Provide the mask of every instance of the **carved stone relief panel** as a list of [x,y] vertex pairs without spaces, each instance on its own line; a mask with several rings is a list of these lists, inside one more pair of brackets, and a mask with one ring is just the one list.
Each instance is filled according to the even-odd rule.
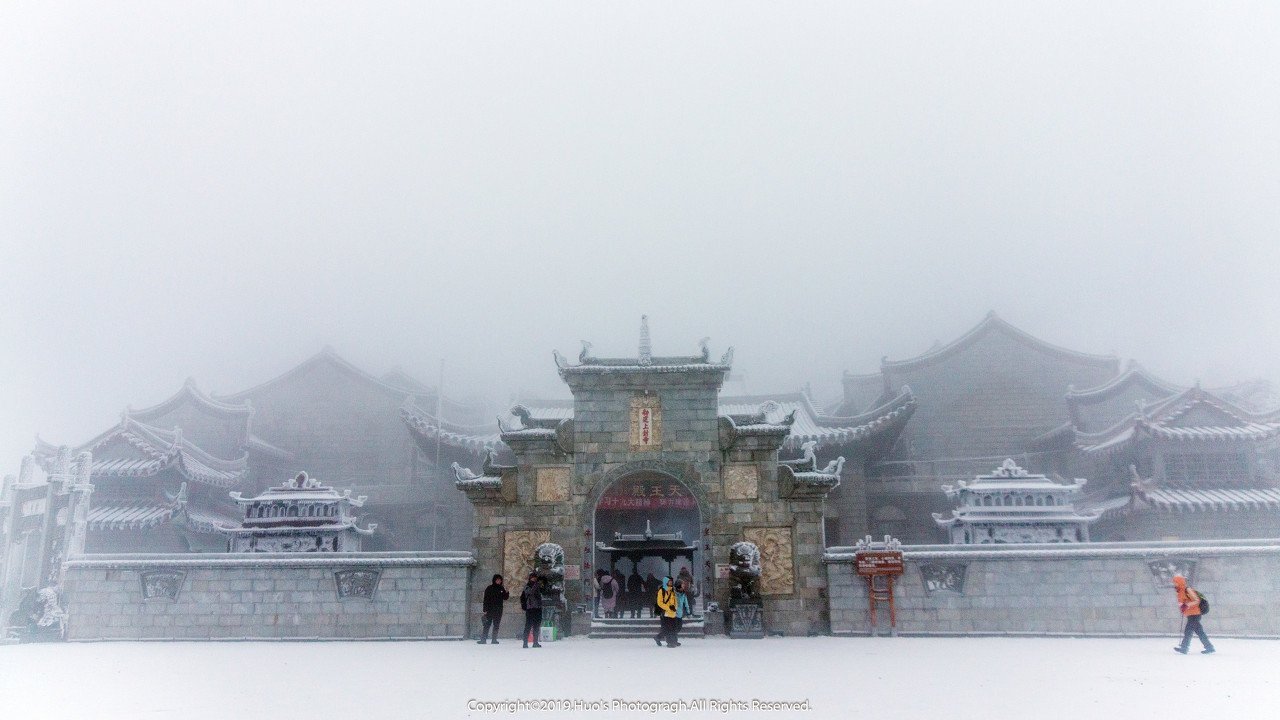
[[334,573],[338,600],[373,600],[375,591],[379,581],[381,571],[376,569],[340,570]]
[[759,474],[758,467],[754,464],[731,464],[723,467],[724,481],[723,489],[725,499],[732,500],[754,499],[758,498]]
[[761,584],[761,595],[789,595],[795,591],[792,533],[791,528],[766,527],[768,528],[745,528],[743,538],[755,544],[760,550],[762,567]]
[[940,592],[944,593],[949,592],[962,595],[967,571],[967,565],[963,563],[942,564],[927,563],[920,566],[920,570],[923,586],[926,592],[931,595]]
[[552,467],[540,467],[536,469],[535,492],[535,498],[537,502],[564,502],[570,500],[570,467],[554,466]]
[[185,572],[177,570],[155,570],[142,572],[140,576],[142,595],[143,599],[149,601],[171,601],[177,599],[185,580]]
[[632,451],[656,451],[661,449],[662,437],[661,409],[659,397],[649,395],[633,397],[631,403],[630,444]]
[[1195,579],[1196,561],[1184,558],[1165,558],[1147,562],[1153,581],[1159,589],[1164,590],[1171,588],[1173,576],[1181,575],[1187,579],[1188,583],[1194,587]]
[[551,530],[526,530],[504,532],[503,573],[506,582],[509,586],[517,588],[523,587],[523,581],[533,569],[534,550],[541,544],[550,541]]

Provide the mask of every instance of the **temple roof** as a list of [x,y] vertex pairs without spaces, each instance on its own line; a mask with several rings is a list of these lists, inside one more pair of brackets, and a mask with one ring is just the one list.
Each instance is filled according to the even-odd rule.
[[1015,493],[1026,491],[1059,491],[1063,493],[1078,493],[1086,484],[1087,480],[1077,479],[1073,485],[1059,484],[1043,474],[1033,474],[1020,467],[1011,459],[1007,459],[990,474],[977,476],[971,481],[961,481],[955,486],[945,485],[941,487],[949,497],[956,497],[968,493],[1000,493],[1004,492]]
[[[856,416],[830,416],[818,409],[804,393],[793,393],[720,398],[718,415],[733,418],[739,433],[750,434],[757,430],[785,435],[784,447],[795,449],[813,440],[821,448],[896,436],[918,404],[909,388],[904,387],[900,393],[879,407]],[[574,418],[571,401],[529,402],[515,406],[493,425],[465,426],[445,422],[440,442],[479,455],[495,450],[504,450],[503,438],[537,438],[553,440],[560,422]],[[439,424],[430,412],[410,402],[401,407],[402,419],[413,433],[434,443]]]
[[194,378],[188,378],[179,391],[169,398],[153,406],[141,409],[128,408],[127,412],[130,416],[144,423],[150,423],[186,404],[190,404],[209,413],[230,416],[252,417],[254,411],[250,403],[245,401],[235,403],[218,400],[200,391]]
[[[126,414],[119,424],[85,444],[73,449],[73,455],[85,451],[93,452],[92,476],[94,480],[110,477],[150,477],[172,468],[189,480],[222,488],[233,486],[246,476],[248,468],[248,452],[242,452],[237,458],[225,459],[215,457],[184,437],[180,428],[166,430],[147,425]],[[56,455],[58,448],[37,439],[36,456],[43,459]]]
[[[326,346],[320,352],[278,376],[245,390],[230,394],[217,396],[216,401],[227,403],[246,401],[258,395],[306,375],[321,366],[329,367],[368,387],[392,397],[398,402],[410,398],[424,405],[434,405],[436,391],[397,368],[379,377],[367,372],[338,355],[334,349]],[[482,403],[457,401],[445,397],[446,416],[476,416],[485,410]]]
[[152,502],[136,502],[123,504],[91,505],[88,520],[89,529],[94,531],[109,530],[128,530],[152,528],[170,520],[176,509],[170,506]]
[[445,420],[443,427],[432,412],[421,408],[410,397],[401,408],[401,418],[412,434],[430,442],[436,442],[437,435],[443,444],[460,448],[477,455],[496,449],[501,441],[501,436],[497,422],[491,425],[458,425]]
[[718,414],[735,418],[756,415],[765,423],[779,424],[787,417],[794,417],[784,448],[798,448],[808,441],[816,442],[819,448],[840,445],[887,433],[896,433],[907,421],[918,404],[909,387],[903,387],[899,393],[884,403],[858,415],[841,416],[828,415],[814,405],[807,395],[800,393],[738,397],[720,397]]
[[1100,430],[1111,426],[1134,411],[1138,403],[1153,404],[1180,394],[1187,389],[1157,378],[1135,363],[1130,363],[1129,368],[1122,374],[1102,385],[1082,390],[1071,388],[1065,396],[1072,425],[1077,429],[1087,432]]
[[[961,481],[955,486],[943,485],[942,489],[949,498],[962,498],[960,504],[952,510],[949,518],[940,513],[931,514],[939,527],[948,528],[958,524],[1044,524],[1092,522],[1101,516],[1102,511],[1096,509],[1082,510],[1075,508],[1067,496],[1079,493],[1088,481],[1077,478],[1073,484],[1060,484],[1041,474],[1033,474],[1020,467],[1011,459],[1007,459],[990,474],[977,476],[970,482]],[[969,503],[963,498],[969,495],[996,496],[997,504]]]
[[1280,488],[1245,488],[1193,489],[1157,487],[1137,491],[1137,497],[1150,506],[1158,510],[1178,512],[1193,512],[1243,510],[1280,510]]
[[709,338],[705,338],[699,343],[700,353],[696,355],[659,357],[652,354],[647,316],[642,316],[639,347],[637,356],[630,358],[599,358],[591,355],[592,343],[583,341],[577,365],[572,364],[557,351],[553,351],[553,356],[562,379],[573,375],[596,374],[626,374],[692,372],[728,373],[731,368],[733,357],[733,347],[729,348],[717,363],[710,360]]
[[903,370],[940,362],[966,349],[992,333],[1003,334],[1034,350],[1082,365],[1111,369],[1118,374],[1121,360],[1113,355],[1102,355],[1079,352],[1045,342],[1017,328],[1000,318],[992,311],[975,327],[952,342],[928,351],[916,357],[897,361],[883,360],[881,364],[882,372]]
[[1105,430],[1091,433],[1075,430],[1075,444],[1083,452],[1091,455],[1112,453],[1126,448],[1139,439],[1150,438],[1167,441],[1243,441],[1254,442],[1280,436],[1280,412],[1264,414],[1251,413],[1200,388],[1190,388],[1154,405],[1142,407]]

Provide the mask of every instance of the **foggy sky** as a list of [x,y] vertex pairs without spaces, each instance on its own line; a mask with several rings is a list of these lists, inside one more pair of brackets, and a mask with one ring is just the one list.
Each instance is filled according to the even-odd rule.
[[205,391],[235,392],[284,371],[328,345],[372,373],[397,365],[432,385],[444,359],[446,394],[506,405],[512,393],[565,396],[550,350],[574,356],[587,338],[600,356],[634,354],[641,313],[649,314],[656,354],[691,354],[706,334],[717,357],[729,344],[750,392],[791,391],[810,381],[819,399],[838,397],[841,371],[875,372],[881,357],[907,358],[969,330],[989,310],[1045,340],[1083,351],[1119,354],[1174,382],[1226,383],[1258,376],[1280,381],[1280,241],[1280,11],[1274,3],[864,3],[580,4],[70,3],[4,3],[0,15],[0,474],[14,473],[38,431],[48,442],[78,444],[115,423],[122,408],[163,401],[193,375]]

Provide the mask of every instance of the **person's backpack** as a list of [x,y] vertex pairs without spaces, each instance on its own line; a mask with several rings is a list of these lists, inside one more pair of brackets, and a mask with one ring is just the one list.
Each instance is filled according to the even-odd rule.
[[1209,614],[1210,608],[1210,604],[1208,599],[1204,594],[1197,590],[1196,593],[1199,599],[1199,606],[1200,615],[1205,615]]
[[602,592],[602,597],[605,599],[612,599],[614,596],[614,584],[611,580],[607,582],[603,583]]

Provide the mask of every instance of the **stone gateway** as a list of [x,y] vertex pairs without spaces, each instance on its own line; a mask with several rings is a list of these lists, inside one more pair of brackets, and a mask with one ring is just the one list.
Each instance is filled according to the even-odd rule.
[[[761,550],[764,626],[793,636],[827,631],[829,624],[822,559],[825,496],[839,484],[842,460],[820,469],[812,457],[782,465],[777,454],[790,435],[795,414],[721,414],[717,395],[732,364],[732,348],[715,362],[704,344],[698,356],[655,357],[649,347],[647,321],[642,320],[641,344],[634,358],[595,358],[587,345],[576,364],[555,353],[558,372],[574,396],[572,415],[520,407],[513,410],[519,425],[502,428],[501,441],[513,451],[514,463],[486,462],[481,474],[456,466],[457,484],[475,506],[474,552],[477,578],[526,566],[534,538],[564,547],[567,566],[578,566],[580,580],[565,582],[565,611],[590,604],[598,569],[621,575],[688,577],[695,593],[695,615],[702,615],[711,601],[727,608],[731,583],[714,577],[714,566],[728,563],[730,547],[742,541],[753,541]],[[479,613],[480,596],[473,592],[473,611]]]

